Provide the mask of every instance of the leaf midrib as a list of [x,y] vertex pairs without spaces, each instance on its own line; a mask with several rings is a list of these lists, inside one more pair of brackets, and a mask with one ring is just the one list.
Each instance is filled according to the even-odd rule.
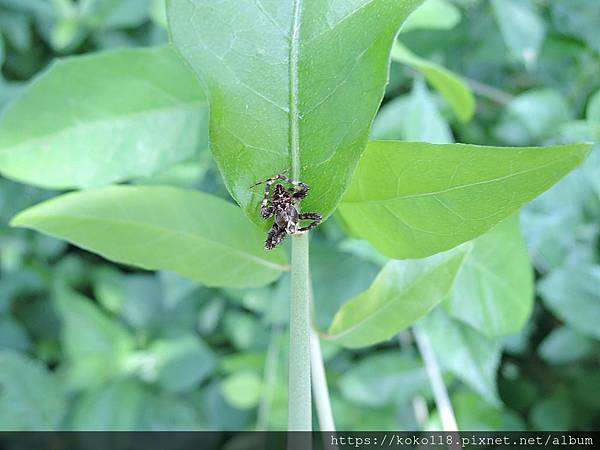
[[[69,215],[42,215],[36,214],[32,219],[51,220],[58,220],[62,219],[86,222],[98,222],[112,224],[119,224],[134,228],[146,228],[150,230],[157,230],[168,235],[181,236],[194,240],[208,243],[225,249],[243,259],[247,259],[260,265],[280,271],[287,271],[289,268],[248,253],[239,250],[224,243],[217,241],[183,230],[178,230],[174,231],[160,226],[146,223],[136,222],[124,219],[110,219]],[[21,219],[17,216],[11,225],[22,226],[27,226],[27,225],[19,223]]]

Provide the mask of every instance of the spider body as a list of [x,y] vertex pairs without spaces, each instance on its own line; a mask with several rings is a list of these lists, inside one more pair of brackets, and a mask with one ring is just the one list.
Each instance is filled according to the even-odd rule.
[[[274,248],[278,245],[289,235],[299,234],[307,232],[319,225],[322,219],[321,215],[317,213],[300,213],[298,209],[299,204],[308,194],[309,190],[309,186],[302,182],[293,180],[280,173],[279,175],[257,183],[255,185],[265,183],[265,193],[261,205],[261,217],[266,220],[274,216],[274,222],[267,236],[265,243],[265,247],[268,251]],[[286,188],[282,183],[277,183],[271,193],[271,187],[279,180],[284,181],[292,186],[292,188]],[[313,220],[310,224],[304,227],[301,226],[301,220]]]

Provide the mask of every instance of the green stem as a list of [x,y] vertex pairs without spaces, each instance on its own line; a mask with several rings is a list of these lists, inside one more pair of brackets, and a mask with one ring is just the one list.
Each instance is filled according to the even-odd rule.
[[426,334],[421,331],[418,327],[414,326],[412,329],[418,349],[421,354],[430,382],[434,396],[435,403],[442,423],[443,432],[457,432],[458,428],[454,412],[435,354]]
[[292,245],[290,324],[289,377],[288,418],[288,431],[312,431],[311,402],[310,336],[311,328],[310,318],[309,265],[309,256],[308,234],[292,236]]

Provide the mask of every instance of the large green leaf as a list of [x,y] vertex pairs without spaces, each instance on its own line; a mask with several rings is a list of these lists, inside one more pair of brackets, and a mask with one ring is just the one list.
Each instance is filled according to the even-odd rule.
[[484,147],[460,144],[440,145],[421,143],[374,141],[369,144],[353,178],[351,186],[339,207],[339,211],[353,232],[370,241],[381,253],[394,258],[415,258],[427,256],[448,249],[482,234],[554,184],[583,160],[589,152],[589,145],[573,145],[539,148],[514,148]]
[[347,347],[353,348],[369,346],[387,340],[425,315],[447,295],[470,248],[466,245],[425,259],[389,262],[379,274],[369,289],[346,303],[337,313],[329,330],[329,338]]
[[568,266],[553,272],[544,278],[539,285],[539,290],[546,306],[563,321],[573,328],[587,335],[600,339],[600,290],[600,266],[592,265],[581,265],[573,267]]
[[443,309],[437,308],[418,323],[421,328],[428,336],[436,355],[443,366],[472,388],[491,404],[500,405],[496,384],[496,373],[500,360],[500,346],[498,342],[487,339],[469,326],[453,319],[446,314]]
[[66,408],[66,403],[59,385],[52,374],[39,362],[23,354],[3,349],[0,353],[0,430],[7,431],[28,431],[51,430],[57,427],[60,423]]
[[327,216],[332,213],[347,186],[358,159],[366,144],[369,128],[383,95],[388,73],[390,47],[400,25],[409,13],[420,4],[421,0],[351,0],[343,2],[326,2],[291,0],[227,0],[216,3],[211,0],[168,1],[167,9],[172,40],[197,73],[202,77],[210,93],[211,114],[210,125],[211,147],[231,194],[253,220],[260,223],[258,211],[261,192],[248,190],[251,184],[291,168],[291,174],[308,183],[312,193],[304,203],[305,209]]
[[192,71],[188,69],[170,47],[145,49],[129,49],[69,58],[60,61],[33,81],[18,100],[5,110],[0,119],[0,172],[7,177],[30,184],[51,188],[79,188],[101,185],[138,176],[148,176],[169,165],[187,158],[199,148],[206,146],[208,113],[206,101]]
[[391,54],[392,61],[398,62],[409,66],[423,73],[426,78],[446,99],[459,119],[464,122],[470,120],[475,110],[475,99],[468,85],[456,75],[442,66],[421,58],[413,53],[405,46],[398,41],[395,41]]
[[533,306],[533,273],[526,244],[519,230],[518,216],[515,216],[497,225],[494,229],[475,240],[472,251],[467,258],[458,276],[453,290],[444,303],[446,310],[453,316],[469,324],[487,337],[491,338],[504,335],[514,334],[522,328],[529,317]]
[[110,186],[103,188],[64,195],[26,210],[13,219],[12,225],[30,228],[61,238],[115,261],[153,270],[169,270],[210,286],[246,287],[259,286],[275,280],[287,266],[283,250],[268,252],[263,248],[264,235],[246,219],[236,206],[216,197],[195,191],[166,187]]

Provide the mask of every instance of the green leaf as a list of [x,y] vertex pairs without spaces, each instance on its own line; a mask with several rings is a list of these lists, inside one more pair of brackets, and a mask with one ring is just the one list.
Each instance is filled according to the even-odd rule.
[[434,98],[430,93],[425,83],[421,78],[416,78],[410,96],[410,100],[403,115],[399,117],[402,133],[403,140],[428,142],[435,143],[450,143],[454,141],[450,127],[445,119],[441,114]]
[[403,133],[403,127],[404,123],[403,119],[408,114],[409,106],[412,104],[410,95],[401,95],[394,98],[382,105],[375,119],[371,132],[371,139],[388,140],[401,140],[404,138]]
[[0,413],[0,430],[7,431],[29,431],[52,430],[59,426],[66,409],[66,402],[62,395],[61,389],[54,377],[42,363],[22,354],[3,349],[0,353]]
[[538,353],[543,360],[551,364],[563,364],[575,362],[591,354],[597,348],[597,344],[593,340],[582,334],[568,327],[562,326],[552,331],[542,342],[538,348]]
[[[4,39],[1,33],[0,34],[0,69],[4,63],[5,59],[5,48]],[[0,87],[2,84],[2,77],[0,74]]]
[[416,358],[401,354],[399,350],[382,352],[366,357],[346,371],[339,380],[339,385],[342,395],[347,399],[359,405],[369,407],[380,407],[394,403],[400,403],[412,401],[413,397],[429,388],[429,381],[422,365]]
[[190,431],[201,430],[202,424],[197,412],[186,399],[163,393],[147,392],[144,403],[144,407],[141,415],[140,424],[136,431],[146,430],[153,431]]
[[364,347],[386,341],[421,318],[443,299],[447,295],[464,260],[471,246],[466,245],[425,259],[401,261],[391,261],[384,267],[368,290],[349,301],[337,313],[329,329],[329,338],[349,348]]
[[594,1],[584,0],[553,0],[548,4],[552,14],[552,23],[557,29],[559,33],[575,37],[582,40],[597,52],[600,52],[600,36],[598,32],[598,21],[597,19],[600,15],[600,3]]
[[241,371],[228,376],[220,385],[221,391],[225,399],[233,406],[242,410],[254,408],[258,405],[262,394],[263,384],[261,378],[257,373],[250,371]]
[[316,325],[321,328],[326,328],[331,322],[336,313],[344,303],[368,289],[380,270],[378,266],[372,263],[363,261],[349,253],[340,251],[329,245],[325,245],[315,240],[311,244],[310,265],[314,303],[314,320]]
[[9,315],[4,315],[0,314],[0,348],[22,351],[28,350],[31,345],[31,343],[27,332],[20,323]]
[[176,393],[189,391],[198,385],[203,380],[207,378],[216,366],[215,358],[212,352],[204,342],[194,335],[188,334],[180,337],[155,341],[148,349],[141,354],[136,356],[136,361],[130,361],[135,364],[139,363],[138,368],[144,381],[157,383],[162,388],[167,391]]
[[440,30],[447,30],[453,28],[461,20],[461,14],[459,9],[449,1],[445,0],[427,0],[417,9],[410,15],[402,27],[401,32],[403,33],[417,29]]
[[144,49],[127,49],[64,59],[54,64],[30,84],[21,97],[8,107],[0,118],[0,172],[5,176],[26,183],[49,188],[80,188],[101,185],[134,177],[150,175],[167,166],[189,157],[198,149],[206,146],[208,112],[206,100],[193,74],[169,47]]
[[475,238],[484,233],[550,187],[586,158],[590,145],[573,145],[539,148],[516,148],[484,147],[462,144],[440,145],[422,143],[373,141],[369,145],[355,173],[351,186],[339,207],[339,211],[354,233],[369,241],[384,255],[394,258],[418,258],[434,254]]
[[478,396],[471,392],[465,391],[461,391],[452,397],[452,404],[454,408],[459,429],[461,430],[484,431],[489,432],[494,431],[505,432],[506,430],[517,431],[526,431],[526,425],[518,415],[509,410],[504,410],[485,402]]
[[541,281],[538,286],[544,303],[550,310],[571,327],[586,335],[600,339],[600,292],[598,288],[600,284],[600,266],[590,265],[583,265],[574,267],[566,267],[552,272]]
[[146,393],[142,385],[129,381],[122,381],[108,386],[93,390],[88,390],[80,397],[76,401],[70,413],[71,417],[68,424],[68,428],[75,431],[134,431],[138,429],[143,408],[144,400]]
[[54,299],[61,319],[61,339],[68,367],[65,373],[68,385],[73,388],[90,387],[98,386],[106,381],[120,376],[123,372],[123,364],[126,357],[134,348],[134,339],[118,321],[113,320],[102,312],[91,299],[85,297],[74,291],[60,285],[54,291]]
[[600,123],[600,90],[590,97],[587,107],[586,113],[586,117],[588,121],[596,123]]
[[203,79],[210,93],[211,115],[211,147],[230,193],[253,221],[262,222],[258,213],[262,192],[248,190],[251,184],[291,168],[291,174],[310,185],[312,194],[303,203],[304,209],[329,216],[334,210],[349,182],[351,174],[366,144],[370,125],[382,98],[388,74],[390,48],[400,25],[410,12],[420,4],[421,0],[355,0],[343,2],[251,1],[225,0],[216,5],[212,0],[168,1],[167,12],[172,40],[191,66]]
[[152,270],[170,270],[209,286],[252,287],[263,285],[275,280],[287,266],[284,252],[280,249],[268,252],[262,246],[264,235],[246,219],[238,208],[223,200],[201,192],[165,187],[110,186],[61,196],[26,210],[13,219],[12,225],[30,228],[68,241],[111,260]]
[[505,43],[514,55],[521,60],[528,66],[533,66],[537,60],[538,54],[545,38],[545,23],[529,0],[492,0],[493,9]]
[[543,141],[549,137],[555,135],[557,128],[563,126],[570,118],[571,113],[566,102],[559,92],[549,89],[535,89],[523,93],[513,98],[504,110],[499,122],[493,131],[495,136],[509,145],[524,145]]
[[405,64],[423,73],[428,82],[438,90],[446,99],[456,115],[462,122],[466,122],[471,119],[475,111],[475,99],[471,90],[467,84],[461,78],[444,67],[419,57],[413,53],[405,46],[396,40],[392,49],[391,55],[392,61]]
[[428,336],[435,353],[443,367],[451,371],[454,375],[472,388],[491,404],[496,406],[500,404],[496,384],[496,373],[500,360],[500,346],[498,342],[487,339],[469,326],[451,318],[441,308],[437,308],[418,324]]
[[563,389],[559,389],[556,393],[542,398],[532,407],[529,418],[535,430],[545,430],[568,431],[574,429],[574,420],[577,412],[573,410],[573,402],[571,397],[568,392]]
[[458,276],[453,290],[444,303],[446,310],[454,317],[468,323],[488,338],[514,334],[522,328],[530,316],[533,306],[534,295],[533,288],[533,273],[526,244],[520,232],[518,216],[514,216],[498,225],[493,229],[477,239]]

